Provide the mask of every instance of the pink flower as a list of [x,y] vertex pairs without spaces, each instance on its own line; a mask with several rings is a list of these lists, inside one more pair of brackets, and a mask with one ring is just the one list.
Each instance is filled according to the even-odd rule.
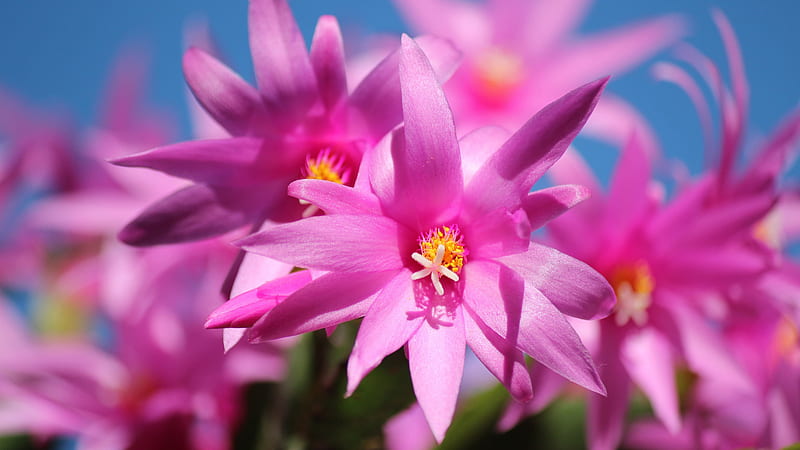
[[[609,312],[615,299],[607,281],[584,264],[550,248],[530,242],[530,232],[584,198],[585,190],[576,186],[560,186],[529,194],[531,186],[559,158],[591,112],[606,81],[597,81],[575,90],[540,112],[510,138],[499,129],[481,129],[457,141],[451,110],[426,56],[415,42],[404,35],[399,56],[404,126],[393,131],[365,158],[354,188],[313,180],[299,180],[290,185],[290,193],[319,207],[326,215],[268,228],[237,243],[247,250],[305,268],[326,272],[273,306],[261,319],[250,318],[245,336],[251,341],[268,340],[324,328],[364,316],[348,365],[348,394],[354,391],[363,377],[387,355],[406,346],[415,394],[437,440],[441,441],[452,419],[462,373],[466,344],[520,402],[533,397],[524,353],[576,383],[600,393],[605,392],[587,352],[563,314],[586,318],[602,317]],[[213,314],[207,326],[227,326],[236,316]]]
[[[114,164],[149,168],[193,181],[192,185],[176,192],[151,206],[121,231],[120,240],[133,245],[149,245],[197,240],[219,235],[246,225],[256,228],[263,222],[295,220],[314,211],[286,196],[286,187],[292,180],[314,177],[340,183],[351,183],[364,151],[401,121],[396,52],[386,58],[348,95],[342,39],[336,18],[329,16],[320,17],[309,52],[285,0],[251,0],[249,8],[250,43],[258,89],[252,87],[215,57],[197,48],[190,48],[184,55],[184,72],[188,84],[200,104],[232,137],[182,142],[116,160]],[[439,64],[439,73],[448,76],[460,56],[448,43],[430,38],[426,49]]]
[[[445,87],[453,109],[459,129],[467,131],[490,124],[516,130],[530,115],[576,86],[606,74],[617,74],[644,60],[682,35],[684,27],[680,19],[668,16],[583,37],[574,37],[574,31],[593,2],[586,0],[490,0],[483,2],[451,0],[394,0],[396,4],[415,31],[440,35],[451,39],[464,54],[465,62]],[[622,144],[633,124],[642,125],[624,102],[607,94],[602,98],[587,125],[590,130]]]

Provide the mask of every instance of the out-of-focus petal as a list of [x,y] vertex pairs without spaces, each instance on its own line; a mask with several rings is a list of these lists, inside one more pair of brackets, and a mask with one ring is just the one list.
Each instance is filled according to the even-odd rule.
[[462,171],[465,185],[467,185],[473,176],[492,154],[495,150],[500,148],[505,141],[509,138],[510,132],[500,127],[486,126],[477,129],[465,135],[459,140],[459,144],[461,152]]
[[588,401],[587,422],[587,435],[588,447],[593,450],[614,450],[619,446],[631,391],[630,379],[621,363],[617,352],[620,346],[619,335],[614,330],[608,333],[601,333],[600,351],[596,358],[601,375],[607,390],[607,396],[603,397],[595,394],[590,394]]
[[254,0],[249,3],[249,39],[255,73],[258,86],[269,112],[271,120],[290,123],[305,114],[317,99],[318,95],[316,80],[303,38],[286,0]]
[[338,22],[334,16],[321,16],[318,21],[312,41],[309,56],[316,78],[320,96],[325,107],[330,111],[343,99],[347,96],[347,81],[345,71],[345,61],[342,37]]
[[655,328],[649,327],[637,330],[633,333],[629,333],[622,344],[620,359],[632,380],[643,390],[650,402],[656,415],[672,433],[677,433],[681,425],[678,407],[678,395],[675,383],[675,370],[674,351],[669,341]]
[[429,430],[429,427],[424,414],[418,403],[414,403],[412,406],[396,415],[388,421],[384,427],[385,443],[388,450],[427,450],[434,447],[436,443],[435,439]]
[[511,213],[501,208],[473,221],[463,228],[465,236],[469,236],[470,247],[470,258],[489,259],[516,253],[524,252],[529,247],[531,229],[527,216],[521,209]]
[[136,246],[144,246],[191,241],[217,236],[233,230],[254,220],[262,208],[253,204],[253,199],[234,194],[224,189],[216,189],[203,184],[196,184],[178,191],[150,206],[121,230],[118,236],[125,243]]
[[188,85],[197,100],[210,115],[232,135],[243,135],[248,133],[254,123],[265,119],[262,103],[257,90],[245,81],[229,68],[211,55],[198,48],[190,48],[183,56],[183,71]]

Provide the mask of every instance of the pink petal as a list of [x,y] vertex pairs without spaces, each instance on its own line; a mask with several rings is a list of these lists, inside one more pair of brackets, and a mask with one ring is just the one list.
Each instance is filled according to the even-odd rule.
[[713,246],[693,248],[685,248],[678,252],[673,252],[662,257],[654,264],[655,278],[664,280],[665,285],[692,286],[706,287],[715,285],[725,287],[749,281],[754,281],[770,268],[773,255],[768,249],[748,245],[738,246]]
[[493,330],[541,363],[568,379],[590,390],[605,394],[605,390],[588,353],[577,334],[564,317],[539,291],[525,288],[525,282],[517,273],[498,263],[482,261],[472,261],[464,266],[464,301],[473,317],[478,317]]
[[503,143],[509,138],[510,133],[503,128],[491,126],[485,126],[477,129],[463,136],[459,141],[461,152],[462,171],[465,185],[467,185],[473,176],[491,155],[494,150],[500,148]]
[[473,319],[469,314],[465,314],[464,319],[467,343],[478,358],[498,380],[500,380],[518,402],[529,402],[533,397],[533,391],[524,356],[513,344],[500,336],[483,323],[480,319]]
[[[395,50],[381,61],[358,85],[348,99],[351,114],[350,121],[351,128],[361,130],[361,135],[370,136],[375,143],[392,129],[403,122],[403,115],[398,66],[399,68],[400,50]],[[457,67],[462,54],[448,41],[431,36],[416,37],[417,44],[422,48],[432,65],[440,83],[448,80]]]
[[569,93],[547,106],[534,116],[499,149],[493,154],[487,162],[476,174],[466,189],[465,200],[470,208],[470,214],[475,217],[488,213],[500,205],[512,210],[517,208],[534,183],[559,159],[585,122],[597,101],[608,79],[602,79],[583,86]]
[[321,276],[297,291],[280,303],[247,331],[246,336],[251,342],[271,340],[300,334],[337,325],[365,315],[380,289],[396,275],[397,271],[385,271],[381,272],[349,273],[332,273]]
[[395,0],[395,4],[413,29],[421,33],[433,33],[453,39],[458,47],[470,51],[477,46],[481,46],[490,40],[491,25],[482,7],[464,1],[442,0]]
[[579,24],[591,2],[587,0],[564,0],[557,2],[517,0],[494,0],[489,3],[492,17],[494,35],[493,41],[505,47],[525,53],[528,58],[541,57],[549,50],[559,45]]
[[259,319],[296,291],[309,283],[312,279],[309,271],[303,270],[268,282],[255,289],[246,292],[224,303],[210,314],[205,324],[205,328],[223,328],[227,327],[242,328],[250,327]]
[[527,250],[530,240],[531,227],[528,222],[527,215],[521,209],[509,214],[503,207],[491,213],[476,219],[463,228],[464,235],[469,237],[469,248],[470,252],[469,259],[489,259],[506,255],[523,252]]
[[543,82],[558,92],[563,92],[570,87],[600,76],[621,73],[677,40],[684,32],[685,27],[682,18],[675,16],[665,16],[593,35],[569,46],[562,48],[558,57],[549,62]]
[[223,189],[215,189],[203,184],[196,184],[178,191],[150,206],[120,231],[118,238],[129,245],[142,246],[193,241],[220,235],[233,230],[253,221],[261,209],[252,204],[253,200]]
[[385,443],[387,450],[427,450],[432,448],[437,444],[431,432],[424,414],[419,404],[415,402],[407,409],[399,413],[387,421],[384,430]]
[[524,278],[526,291],[536,291],[542,294],[564,314],[583,319],[597,319],[607,316],[615,305],[616,299],[614,292],[606,279],[590,266],[552,248],[532,242],[526,252],[502,257],[497,259]]
[[249,4],[249,38],[257,84],[268,109],[272,120],[291,123],[304,115],[318,97],[316,80],[303,38],[286,0],[252,0]]
[[215,120],[233,135],[243,135],[249,132],[253,124],[266,120],[258,91],[213,56],[198,48],[190,48],[183,56],[183,69],[186,80],[196,99]]
[[400,83],[405,126],[404,130],[405,152],[393,154],[397,187],[395,194],[397,202],[411,213],[410,222],[431,226],[440,221],[452,218],[458,211],[463,186],[460,155],[452,113],[433,69],[424,52],[412,39],[403,35],[400,56]]
[[623,150],[612,177],[606,203],[606,223],[603,224],[605,233],[611,239],[625,239],[624,234],[630,229],[634,222],[640,218],[650,204],[648,189],[651,177],[651,164],[647,152],[637,134],[632,134]]
[[329,271],[352,272],[368,272],[395,269],[400,269],[404,264],[406,242],[413,242],[413,238],[393,220],[380,216],[346,215],[315,216],[299,221],[275,226],[237,241],[235,244],[246,250],[292,264],[299,267]]
[[452,325],[441,325],[434,329],[427,321],[417,331],[408,342],[409,365],[414,392],[435,437],[438,443],[442,441],[453,417],[463,371],[466,343],[462,309],[456,307]]
[[318,207],[327,214],[352,214],[381,215],[380,204],[375,196],[344,185],[323,180],[304,179],[295,181],[289,185],[288,191],[289,195],[309,202]]
[[163,172],[167,174],[200,182],[215,184],[241,184],[258,180],[259,159],[262,154],[262,148],[270,146],[262,139],[241,137],[228,139],[188,141],[156,148],[140,153],[112,160],[113,164],[125,167],[144,167]]
[[675,382],[675,365],[674,350],[668,340],[654,327],[640,329],[627,335],[620,349],[620,358],[623,365],[632,379],[644,392],[653,407],[655,414],[664,424],[670,432],[676,433],[680,430],[681,424],[678,407],[678,395]]
[[584,186],[576,185],[559,185],[529,193],[522,203],[522,207],[527,214],[531,229],[534,230],[538,229],[576,205],[585,200],[591,195],[590,190]]
[[348,379],[347,396],[351,395],[355,390],[363,377],[380,364],[384,357],[392,353],[404,345],[419,328],[425,318],[421,316],[410,317],[408,313],[420,310],[416,305],[411,276],[409,269],[400,270],[388,283],[377,296],[367,312],[360,326],[351,355],[348,361]]
[[345,71],[345,61],[342,37],[338,22],[335,17],[326,15],[319,18],[312,41],[310,52],[310,61],[315,73],[321,99],[326,108],[330,111],[347,96],[347,81]]
[[588,401],[587,420],[587,433],[588,447],[593,450],[613,450],[619,447],[631,392],[631,382],[617,355],[620,343],[617,336],[608,336],[612,333],[603,333],[600,344],[600,352],[596,357],[607,391],[606,398],[596,394],[590,394]]

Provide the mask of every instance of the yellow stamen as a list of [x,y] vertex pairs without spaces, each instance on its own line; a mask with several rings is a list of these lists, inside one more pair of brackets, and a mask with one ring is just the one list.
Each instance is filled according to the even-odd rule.
[[349,182],[350,171],[346,168],[346,159],[341,155],[336,155],[331,153],[330,149],[324,149],[313,158],[309,156],[306,161],[306,166],[304,170],[304,174],[307,179],[315,179],[329,181],[341,184]]
[[468,252],[463,243],[463,239],[457,225],[434,228],[419,238],[420,252],[415,252],[410,256],[418,263],[423,266],[423,269],[412,274],[412,280],[417,280],[430,276],[435,289],[438,295],[444,295],[444,289],[439,278],[443,276],[453,281],[459,281],[458,273],[464,265]]
[[615,307],[615,321],[620,326],[626,325],[631,318],[637,325],[642,326],[647,322],[647,310],[651,303],[651,295],[654,289],[654,281],[646,262],[638,262],[632,265],[619,267],[614,273],[609,281],[614,289],[617,297],[617,303]]
[[487,101],[495,103],[504,103],[508,100],[524,78],[524,65],[518,56],[506,50],[499,48],[491,48],[483,53],[477,60],[475,65],[474,74],[480,94]]

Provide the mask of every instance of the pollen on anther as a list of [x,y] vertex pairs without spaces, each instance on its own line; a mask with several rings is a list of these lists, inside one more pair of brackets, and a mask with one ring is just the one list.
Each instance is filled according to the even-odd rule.
[[313,157],[309,154],[306,158],[306,163],[303,172],[304,177],[308,179],[316,179],[334,182],[340,184],[346,184],[350,182],[350,171],[347,167],[346,160],[344,156],[332,152],[330,148],[325,148]]
[[424,268],[412,274],[412,280],[418,280],[430,276],[434,288],[438,295],[444,295],[444,289],[441,280],[443,276],[455,282],[460,280],[458,273],[465,263],[468,252],[463,243],[463,239],[457,225],[436,227],[421,235],[418,241],[421,251],[412,253],[412,259]]

